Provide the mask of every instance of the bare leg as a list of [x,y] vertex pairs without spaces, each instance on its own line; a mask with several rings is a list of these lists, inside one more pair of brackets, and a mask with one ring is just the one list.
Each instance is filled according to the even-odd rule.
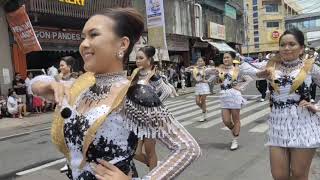
[[206,100],[206,95],[199,96],[201,97],[201,106],[202,112],[206,112],[207,111]]
[[18,105],[18,114],[19,112],[18,116],[21,120],[23,117],[22,115],[23,107],[22,105]]
[[231,131],[232,130],[234,126],[231,120],[231,111],[228,109],[222,109],[222,116],[223,122],[227,128],[228,127]]
[[145,141],[144,146],[145,144],[145,150],[150,171],[157,166],[157,162],[158,160],[155,148],[156,144],[156,139],[152,139],[146,138]]
[[315,153],[315,149],[299,149],[293,148],[295,149],[290,149],[291,154],[290,152],[291,166],[291,173],[290,180],[308,180],[308,177],[311,164]]
[[289,149],[285,148],[277,147],[270,147],[270,160],[271,172],[274,179],[275,180],[289,180],[290,170],[290,162]]
[[233,109],[231,110],[232,120],[234,125],[234,129],[233,127],[232,132],[235,137],[239,136],[241,126],[240,117],[240,109]]
[[202,108],[201,105],[201,96],[198,96],[197,94],[196,99],[196,104],[201,108]]

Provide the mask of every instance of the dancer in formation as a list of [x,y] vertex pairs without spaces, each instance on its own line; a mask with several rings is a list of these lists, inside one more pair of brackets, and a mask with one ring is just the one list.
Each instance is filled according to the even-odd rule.
[[243,70],[247,72],[251,72],[254,78],[256,72],[257,77],[269,79],[270,85],[270,90],[271,96],[270,100],[271,110],[269,121],[268,139],[267,144],[270,150],[270,157],[271,171],[272,175],[275,180],[287,180],[291,179],[298,180],[307,180],[311,163],[315,153],[316,148],[320,148],[320,116],[316,113],[320,111],[320,108],[310,102],[310,94],[312,81],[320,86],[320,67],[314,64],[314,57],[302,59],[304,48],[304,35],[300,30],[292,29],[284,32],[279,41],[279,54],[270,59],[263,71],[260,71],[247,63],[241,65]]
[[55,99],[61,107],[55,115],[52,128],[52,141],[66,157],[69,169],[68,175],[70,179],[101,179],[124,180],[131,179],[131,175],[134,168],[132,164],[138,139],[147,138],[158,138],[173,152],[142,179],[173,179],[201,154],[199,146],[192,136],[178,123],[162,104],[158,96],[150,86],[136,83],[138,79],[138,72],[134,71],[132,77],[128,81],[126,71],[123,71],[124,63],[126,63],[134,45],[139,39],[144,29],[143,18],[136,10],[129,8],[117,8],[115,9],[108,9],[91,17],[86,23],[83,30],[83,40],[79,49],[84,61],[84,68],[87,72],[77,79],[69,89],[49,76],[38,76],[31,81],[32,93]]
[[[159,97],[161,102],[162,102],[168,98],[172,92],[171,88],[164,82],[159,74],[155,74],[157,73],[154,65],[154,61],[153,57],[155,54],[155,48],[152,46],[146,46],[139,49],[137,53],[136,60],[136,64],[138,68],[140,68],[138,76],[138,80],[137,84],[146,85],[151,87],[156,93]],[[155,148],[156,146],[156,139],[144,138],[143,140],[139,140],[138,146],[136,152],[135,158],[141,162],[149,166],[150,171],[157,166],[157,162],[158,160]],[[142,150],[144,146],[145,150],[145,155]]]
[[216,73],[218,73],[217,77],[221,88],[220,94],[220,98],[222,111],[222,115],[223,123],[231,130],[233,138],[230,149],[235,151],[238,147],[238,137],[240,133],[241,124],[240,119],[240,110],[242,106],[246,103],[246,100],[242,97],[241,93],[252,79],[248,76],[244,75],[240,73],[240,69],[238,65],[240,62],[237,60],[235,60],[236,56],[235,52],[225,52],[223,58],[223,64],[218,67]]
[[208,83],[214,79],[211,79],[212,76],[210,74],[208,70],[212,70],[204,65],[206,64],[201,56],[197,61],[197,65],[195,66],[191,66],[187,68],[186,67],[186,71],[191,72],[195,81],[196,81],[195,90],[196,103],[200,108],[202,111],[202,117],[199,121],[199,122],[203,122],[207,120],[207,113],[206,98],[210,93],[210,88]]

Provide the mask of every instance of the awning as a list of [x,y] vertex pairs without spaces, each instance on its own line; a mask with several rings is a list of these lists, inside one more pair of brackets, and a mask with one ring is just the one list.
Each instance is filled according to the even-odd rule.
[[221,41],[212,41],[208,42],[208,43],[216,48],[221,52],[225,52],[230,51],[237,52],[227,44],[225,42]]

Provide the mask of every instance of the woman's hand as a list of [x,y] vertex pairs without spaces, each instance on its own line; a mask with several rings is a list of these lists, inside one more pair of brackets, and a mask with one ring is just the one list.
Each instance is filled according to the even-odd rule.
[[112,164],[106,161],[97,159],[100,164],[96,165],[91,163],[91,166],[93,170],[96,174],[95,175],[98,180],[130,180],[133,178],[130,176],[125,175],[122,171]]
[[50,82],[49,89],[53,92],[54,96],[54,99],[56,103],[60,106],[62,106],[63,100],[66,95],[67,100],[69,100],[69,88],[67,87],[63,84],[59,82],[52,82],[51,84]]
[[262,78],[268,80],[272,80],[273,78],[273,72],[271,68],[267,68],[267,69],[257,72],[256,74],[258,78]]
[[319,112],[320,110],[316,105],[310,102],[303,100],[299,103],[300,108],[301,107],[302,107],[306,108],[310,111],[314,113]]

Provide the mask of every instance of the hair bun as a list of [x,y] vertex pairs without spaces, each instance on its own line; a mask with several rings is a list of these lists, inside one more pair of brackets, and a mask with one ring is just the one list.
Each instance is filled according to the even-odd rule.
[[147,46],[147,47],[150,57],[153,57],[155,55],[156,51],[155,47],[151,46]]

